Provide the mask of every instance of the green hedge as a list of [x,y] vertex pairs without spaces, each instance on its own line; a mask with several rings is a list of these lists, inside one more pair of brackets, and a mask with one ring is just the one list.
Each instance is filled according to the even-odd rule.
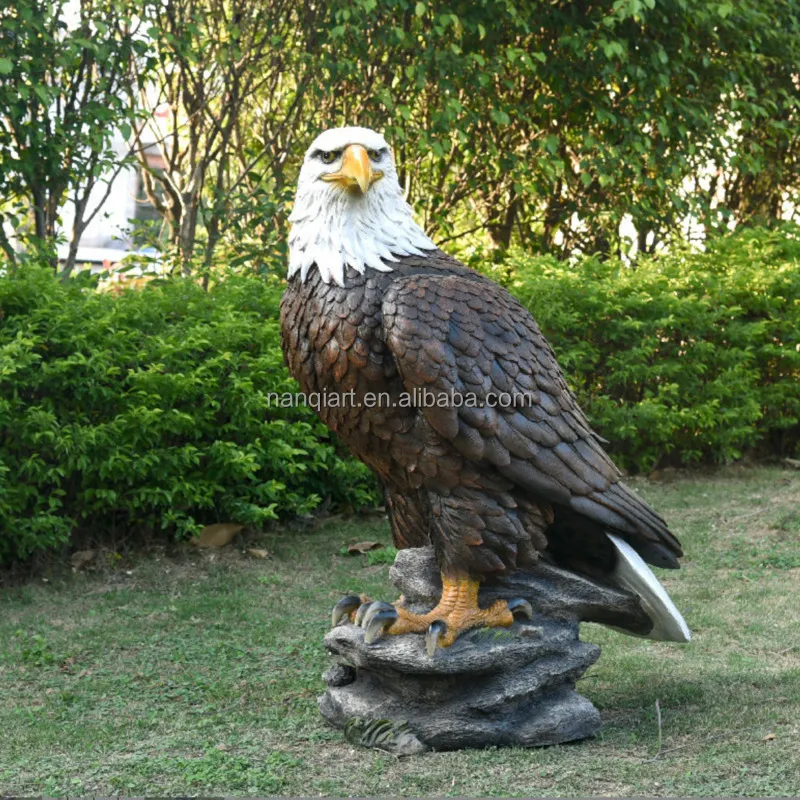
[[268,406],[267,393],[296,390],[284,366],[279,343],[278,307],[282,286],[254,279],[232,278],[206,292],[192,282],[178,280],[115,296],[97,293],[73,280],[64,286],[43,270],[29,269],[20,276],[0,281],[0,561],[23,558],[38,549],[60,547],[77,528],[98,536],[115,532],[143,535],[163,529],[185,536],[203,524],[231,520],[257,526],[277,516],[308,511],[323,498],[354,505],[374,501],[374,482],[365,467],[339,455],[330,437],[309,409],[277,410]]
[[611,442],[608,447],[619,464],[632,471],[649,470],[657,466],[729,461],[754,448],[765,454],[794,454],[800,440],[800,228],[788,226],[776,231],[748,230],[711,242],[704,253],[681,251],[640,260],[634,269],[621,263],[590,258],[571,265],[544,258],[515,257],[511,264],[509,287],[530,309],[554,347],[559,360],[596,430]]
[[[233,276],[206,292],[192,282],[177,280],[114,296],[97,293],[75,281],[60,284],[45,270],[28,269],[17,277],[0,279],[0,561],[26,557],[37,549],[59,547],[78,529],[92,533],[167,531],[183,536],[210,522],[231,520],[252,525],[312,508],[322,499],[344,506],[375,501],[375,485],[366,468],[344,457],[309,409],[270,409],[267,393],[296,390],[282,362],[277,318],[281,284]],[[586,410],[617,461],[629,470],[735,459],[751,448],[774,454],[794,454],[800,440],[800,237],[795,227],[773,232],[748,231],[711,243],[706,253],[677,252],[639,261],[636,267],[590,258],[571,265],[546,258],[515,257],[498,272],[538,319]]]

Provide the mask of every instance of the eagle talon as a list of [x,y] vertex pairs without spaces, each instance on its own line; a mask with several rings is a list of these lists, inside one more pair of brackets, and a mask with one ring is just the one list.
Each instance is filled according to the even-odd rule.
[[439,639],[447,633],[448,627],[446,623],[442,620],[434,620],[428,627],[425,637],[426,648],[428,655],[432,658],[436,651],[438,645]]
[[515,618],[524,618],[528,620],[531,620],[533,616],[533,610],[531,604],[523,598],[515,598],[507,602],[508,609]]
[[412,633],[424,633],[426,650],[432,659],[437,649],[450,647],[464,631],[476,628],[510,627],[518,619],[532,619],[533,611],[530,602],[523,598],[515,598],[508,601],[497,600],[489,608],[481,609],[478,602],[480,584],[477,579],[465,577],[455,578],[443,575],[443,592],[435,608],[424,614],[415,613],[403,605],[406,599],[401,596],[395,604],[378,601],[371,601],[366,596],[349,595],[341,599],[333,610],[332,619],[335,628],[345,616],[364,630],[364,642],[369,646],[385,635],[402,635]]
[[353,619],[354,623],[358,626],[362,626],[364,618],[367,612],[373,603],[370,601],[366,601],[359,607],[355,614]]
[[359,615],[359,625],[365,629],[369,628],[372,619],[378,614],[382,612],[391,612],[397,618],[397,613],[393,606],[385,602],[377,601],[369,604],[363,614],[364,615]]
[[[368,618],[365,619],[364,626],[365,627],[364,640],[366,644],[373,644],[385,631],[390,626],[397,620],[398,614],[396,610],[388,604],[384,603],[373,603]],[[379,606],[378,610],[374,610],[375,606]]]
[[332,611],[332,623],[331,627],[334,628],[346,617],[352,617],[353,613],[362,606],[365,598],[355,595],[348,595],[340,599],[334,607]]

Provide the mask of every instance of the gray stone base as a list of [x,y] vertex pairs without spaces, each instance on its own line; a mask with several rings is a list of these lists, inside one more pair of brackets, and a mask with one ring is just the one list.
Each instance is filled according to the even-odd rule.
[[600,727],[600,715],[590,702],[574,691],[575,680],[600,656],[599,647],[578,640],[577,624],[535,619],[530,623],[516,623],[511,629],[476,631],[461,636],[452,647],[428,657],[422,635],[387,637],[371,645],[364,645],[363,630],[350,623],[336,628],[326,636],[325,644],[338,663],[324,674],[328,689],[319,699],[320,712],[333,725],[346,730],[351,741],[404,754],[436,750],[516,745],[528,747],[560,743],[593,736]]
[[[578,639],[579,620],[591,619],[645,632],[648,621],[635,599],[626,593],[544,564],[533,570],[482,587],[480,603],[484,607],[497,598],[525,597],[534,607],[534,620],[517,622],[509,629],[478,629],[462,635],[450,648],[437,650],[433,657],[427,655],[423,635],[385,636],[371,645],[364,644],[364,631],[348,621],[327,633],[324,643],[335,663],[323,676],[328,688],[318,701],[321,714],[355,743],[403,754],[437,750],[499,746],[544,746],[595,736],[600,726],[600,715],[591,703],[575,691],[575,683],[600,654],[600,648]],[[433,606],[442,589],[431,549],[401,550],[390,575],[412,610],[425,613]]]

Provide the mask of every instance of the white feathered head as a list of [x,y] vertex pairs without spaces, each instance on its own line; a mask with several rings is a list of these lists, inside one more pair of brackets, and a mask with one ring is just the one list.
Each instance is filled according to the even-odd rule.
[[362,275],[367,268],[391,272],[391,263],[406,255],[420,255],[436,247],[413,219],[411,208],[404,199],[398,180],[391,149],[381,134],[366,128],[347,127],[328,130],[317,137],[308,150],[300,172],[293,213],[289,218],[292,225],[289,241],[289,277],[299,273],[303,282],[315,265],[324,282],[344,286],[345,269],[347,264]]

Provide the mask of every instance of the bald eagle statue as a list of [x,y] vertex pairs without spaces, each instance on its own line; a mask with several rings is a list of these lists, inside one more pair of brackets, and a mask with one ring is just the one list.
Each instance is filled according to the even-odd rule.
[[377,474],[384,488],[395,547],[433,546],[442,577],[442,598],[428,614],[413,613],[402,603],[369,602],[362,596],[345,596],[333,610],[334,625],[346,616],[364,626],[368,644],[383,635],[425,633],[429,653],[452,644],[461,633],[474,627],[512,626],[516,615],[530,617],[532,610],[527,600],[499,601],[482,610],[477,593],[484,578],[532,565],[538,558],[634,591],[653,623],[652,638],[688,641],[690,634],[684,620],[646,564],[677,569],[682,547],[658,514],[624,484],[565,381],[552,350],[530,313],[505,289],[440,250],[416,223],[401,191],[391,150],[383,136],[369,129],[350,127],[324,131],[308,149],[300,173],[290,232],[288,283],[281,305],[282,345],[290,370],[306,394],[326,398],[316,412],[348,448]]

